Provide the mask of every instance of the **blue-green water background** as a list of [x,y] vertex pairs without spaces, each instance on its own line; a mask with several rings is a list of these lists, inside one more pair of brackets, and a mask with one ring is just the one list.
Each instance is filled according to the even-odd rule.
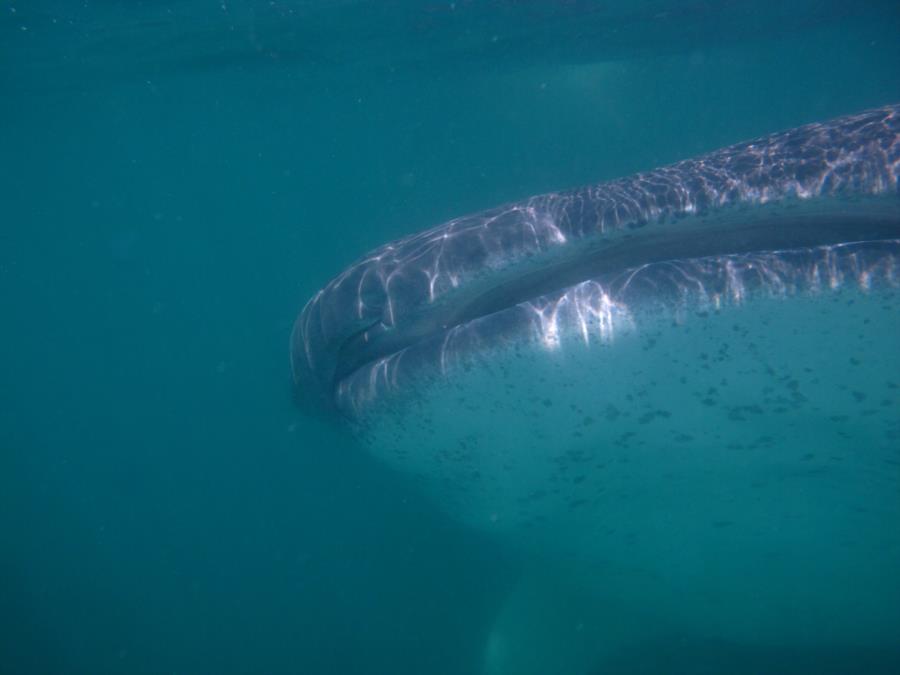
[[[602,1],[526,2],[172,0],[168,2],[0,1],[0,603],[0,670],[5,673],[473,673],[487,628],[517,568],[515,556],[436,513],[414,487],[367,460],[340,431],[294,410],[289,391],[287,337],[297,309],[322,283],[364,251],[395,236],[498,202],[631,173],[770,131],[900,100],[900,10],[894,2]],[[683,650],[668,672],[687,672],[709,652]]]

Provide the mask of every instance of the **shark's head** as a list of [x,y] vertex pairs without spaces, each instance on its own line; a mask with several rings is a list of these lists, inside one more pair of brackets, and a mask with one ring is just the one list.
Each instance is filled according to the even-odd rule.
[[[417,480],[445,508],[466,522],[563,557],[602,563],[669,588],[705,589],[723,605],[744,607],[744,621],[729,624],[772,635],[889,634],[896,637],[900,597],[900,341],[900,106],[892,106],[760,138],[667,167],[579,190],[543,195],[453,221],[381,247],[338,275],[302,310],[291,339],[295,386],[344,417],[371,452]],[[693,625],[721,622],[701,601],[681,604]],[[864,579],[851,594],[824,593],[841,579]],[[893,620],[858,620],[860,614],[884,607]],[[856,621],[818,621],[823,616],[856,616]]]

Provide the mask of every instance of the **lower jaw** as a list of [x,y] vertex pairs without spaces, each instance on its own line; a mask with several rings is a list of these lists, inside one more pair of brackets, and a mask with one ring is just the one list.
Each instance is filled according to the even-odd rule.
[[491,363],[494,353],[511,349],[542,348],[550,353],[571,342],[605,344],[630,333],[648,332],[662,317],[674,324],[687,323],[697,317],[767,299],[787,302],[805,295],[820,297],[844,290],[863,292],[893,290],[900,284],[900,240],[894,239],[775,251],[671,260],[631,268],[609,275],[599,275],[550,294],[544,295],[468,322],[368,364],[341,380],[335,388],[336,404],[351,417],[387,405],[394,406],[423,382],[454,377],[454,373]]

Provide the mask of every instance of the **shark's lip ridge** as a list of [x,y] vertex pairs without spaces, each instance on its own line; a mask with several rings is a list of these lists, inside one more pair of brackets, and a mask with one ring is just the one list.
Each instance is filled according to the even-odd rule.
[[822,123],[812,124],[729,147],[670,166],[581,189],[543,195],[458,219],[380,247],[340,274],[311,299],[298,318],[291,337],[291,365],[296,388],[308,396],[333,404],[345,381],[415,344],[431,342],[472,321],[600,279],[612,279],[626,271],[669,261],[695,261],[780,253],[782,263],[800,262],[851,243],[884,242],[891,260],[895,260],[900,234],[900,103]]

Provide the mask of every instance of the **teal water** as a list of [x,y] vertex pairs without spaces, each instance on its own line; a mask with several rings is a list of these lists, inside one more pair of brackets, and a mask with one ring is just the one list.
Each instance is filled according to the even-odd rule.
[[[315,1],[5,2],[0,7],[0,473],[0,671],[22,673],[476,673],[486,634],[520,564],[515,554],[444,517],[410,484],[367,458],[341,430],[293,408],[289,384],[286,341],[297,310],[331,275],[376,244],[451,217],[526,195],[616,177],[772,131],[900,100],[900,11],[893,2],[795,2],[780,8],[757,2],[537,2]],[[644,654],[623,654],[618,672],[734,672],[737,662],[756,672],[892,672],[897,652],[809,654],[785,644],[768,652],[700,642],[655,646],[666,666]]]

